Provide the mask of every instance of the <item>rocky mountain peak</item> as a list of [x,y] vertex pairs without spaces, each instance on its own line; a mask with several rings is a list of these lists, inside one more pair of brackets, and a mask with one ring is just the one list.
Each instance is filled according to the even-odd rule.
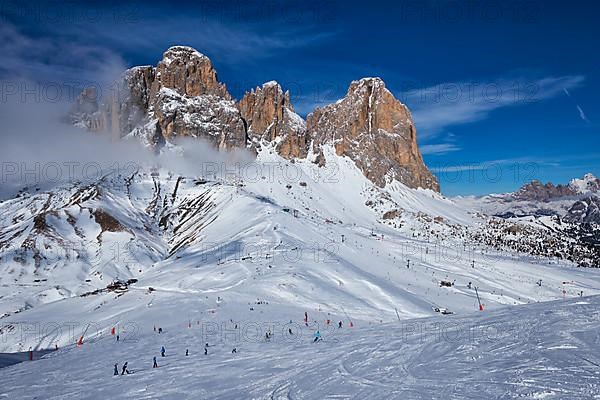
[[291,103],[289,91],[284,92],[280,85],[274,81],[270,81],[246,93],[237,105],[246,124],[248,137],[255,147],[259,147],[263,144],[274,142],[278,153],[285,158],[303,158],[307,155],[306,125],[303,119],[295,113]]
[[599,179],[591,173],[586,173],[582,179],[574,179],[570,181],[569,186],[572,190],[582,194],[589,193],[600,193],[600,179]]
[[158,64],[156,68],[156,83],[152,89],[154,95],[162,87],[169,88],[175,90],[178,94],[188,96],[215,95],[230,100],[231,97],[226,88],[226,86],[218,81],[217,74],[210,59],[193,48],[184,46],[175,46],[170,48],[163,54],[163,58]]
[[592,195],[575,202],[568,211],[564,218],[565,221],[573,223],[589,223],[600,224],[600,198]]
[[345,97],[333,104],[317,109],[304,121],[294,110],[289,93],[273,80],[246,93],[238,103],[234,102],[225,85],[218,80],[217,73],[210,59],[191,47],[175,46],[166,50],[157,65],[131,68],[124,73],[120,83],[122,90],[102,104],[89,99],[89,93],[83,93],[70,116],[73,124],[95,131],[110,131],[115,138],[134,137],[150,147],[158,148],[178,137],[192,137],[205,140],[220,149],[273,147],[279,155],[288,159],[307,158],[310,144],[317,163],[325,165],[324,146],[332,145],[340,156],[348,156],[369,180],[382,187],[396,180],[412,188],[422,187],[439,191],[438,182],[424,164],[416,142],[416,132],[409,109],[393,96],[380,78],[364,78],[351,83]]
[[541,201],[545,202],[553,199],[575,195],[577,193],[568,186],[560,184],[555,186],[552,182],[548,182],[545,184],[538,180],[532,180],[532,181],[522,186],[517,192],[513,193],[512,197],[517,200],[530,201]]
[[356,92],[362,92],[367,91],[372,92],[387,91],[391,96],[391,92],[387,90],[385,83],[381,78],[377,77],[366,77],[358,80],[352,81],[348,89],[346,96],[348,96]]
[[517,200],[530,201],[541,201],[546,202],[555,199],[566,197],[600,192],[600,179],[596,178],[593,174],[589,173],[580,179],[572,179],[568,185],[558,184],[556,185],[551,182],[543,183],[538,180],[534,180],[524,185],[517,191],[511,194],[510,197]]
[[320,155],[320,147],[325,144],[334,145],[337,155],[345,155],[352,159],[368,178],[378,185],[383,186],[395,179],[410,187],[422,187],[439,191],[439,183],[424,164],[416,142],[416,129],[408,108],[395,98],[380,78],[363,78],[350,84],[346,96],[335,103],[315,110],[307,119],[307,128],[313,141],[313,150],[321,164],[324,160]]

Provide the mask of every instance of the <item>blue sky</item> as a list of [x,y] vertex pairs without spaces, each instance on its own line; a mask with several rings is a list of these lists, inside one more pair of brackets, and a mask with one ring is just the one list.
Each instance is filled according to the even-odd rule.
[[273,79],[291,91],[293,103],[300,114],[305,115],[315,107],[341,98],[352,80],[367,76],[381,76],[390,90],[414,112],[419,142],[427,165],[439,176],[443,192],[450,195],[512,191],[532,178],[560,183],[588,172],[600,175],[600,111],[598,106],[600,55],[598,51],[600,4],[590,1],[503,1],[447,1],[351,2],[345,1],[291,2],[277,0],[264,2],[240,1],[202,1],[170,3],[105,2],[100,6],[93,3],[27,2],[1,2],[0,15],[0,79],[18,78],[76,86],[111,79],[128,66],[157,63],[165,49],[174,44],[190,45],[209,56],[233,95],[239,98],[244,91]]

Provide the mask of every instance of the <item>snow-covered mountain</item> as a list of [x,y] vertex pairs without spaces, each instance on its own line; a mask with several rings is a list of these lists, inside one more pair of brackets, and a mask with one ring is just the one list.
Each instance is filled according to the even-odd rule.
[[[6,351],[69,345],[74,338],[67,335],[24,336],[7,334],[24,321],[37,320],[45,314],[78,320],[85,319],[105,327],[136,315],[160,310],[160,301],[168,308],[170,295],[192,301],[191,313],[206,313],[224,301],[241,310],[267,302],[288,320],[310,309],[358,324],[434,315],[434,308],[446,308],[461,314],[477,310],[476,286],[486,309],[562,298],[564,289],[569,297],[600,292],[597,269],[574,269],[579,262],[593,265],[596,255],[577,241],[564,238],[556,222],[505,221],[476,214],[433,191],[409,188],[397,182],[382,189],[366,178],[350,158],[338,156],[333,148],[323,148],[329,170],[307,160],[285,160],[272,147],[260,150],[251,176],[177,176],[165,170],[138,170],[126,175],[110,174],[93,183],[65,185],[47,193],[23,191],[18,198],[0,203],[2,256],[0,286],[2,325],[6,338],[0,345]],[[440,286],[442,281],[452,283],[450,288]],[[121,302],[124,292],[129,300]]]
[[581,179],[575,179],[571,180],[569,184],[569,188],[575,192],[580,194],[595,193],[600,193],[600,179],[596,177],[592,174],[588,173]]
[[[232,99],[207,57],[188,47],[176,46],[166,51],[156,67],[135,67],[124,73],[119,93],[100,103],[88,88],[77,100],[70,115],[72,123],[87,130],[112,135],[116,142],[139,140],[149,152],[159,153],[126,171],[108,170],[99,177],[57,184],[49,189],[27,186],[14,197],[0,203],[0,353],[61,348],[35,366],[35,373],[45,376],[50,365],[72,365],[85,372],[93,369],[81,357],[101,363],[84,381],[107,394],[101,375],[126,354],[134,370],[145,373],[120,396],[160,397],[145,366],[162,344],[179,357],[189,347],[193,357],[161,360],[163,374],[174,376],[182,365],[192,376],[214,379],[200,391],[186,392],[178,386],[165,396],[239,398],[241,393],[258,398],[320,398],[311,386],[352,382],[348,392],[369,390],[370,397],[396,397],[391,380],[404,379],[409,394],[435,389],[435,382],[422,380],[422,371],[440,371],[439,362],[453,372],[447,380],[491,366],[471,353],[475,347],[505,361],[516,354],[504,351],[515,344],[504,341],[421,342],[410,332],[410,350],[398,335],[389,340],[386,331],[398,334],[395,323],[406,321],[403,328],[438,322],[447,317],[488,330],[503,326],[517,309],[523,321],[557,322],[543,315],[572,315],[568,305],[535,303],[600,294],[600,270],[599,265],[598,204],[588,192],[596,191],[592,175],[563,187],[533,183],[514,194],[450,200],[439,193],[439,184],[425,166],[416,143],[416,132],[409,110],[393,97],[379,78],[366,78],[352,82],[344,99],[310,113],[306,121],[295,113],[288,94],[274,81],[249,91],[238,103]],[[311,336],[317,328],[329,342],[350,358],[342,358],[330,347],[301,367],[291,368],[285,352],[311,354]],[[40,396],[40,387],[26,387],[18,380],[24,366],[10,367],[0,395]],[[543,342],[549,355],[538,360],[562,368],[566,360],[556,352],[564,343],[545,324]],[[273,371],[274,381],[256,378],[257,359],[264,354],[286,366]],[[400,356],[386,346],[403,348],[402,362],[414,360],[398,374],[358,372],[376,366],[388,371]],[[545,376],[537,380],[535,391],[523,383],[522,395],[545,396],[557,391]],[[311,364],[330,367],[340,375],[334,380],[313,380],[306,371]],[[279,341],[292,329],[294,342],[276,342],[271,348],[263,346],[266,328],[274,330]],[[584,387],[571,370],[565,376],[569,394]],[[210,367],[197,357],[206,341],[214,356]],[[196,152],[180,139],[208,142],[209,150]],[[571,346],[581,346],[581,353],[594,346],[573,332]],[[192,168],[181,170],[164,159],[192,159]],[[486,381],[484,394],[508,392]],[[214,366],[234,368],[221,377],[214,375]],[[121,335],[121,343],[113,344],[112,327]],[[62,394],[55,387],[43,395],[58,397]],[[536,366],[526,366],[523,371],[530,377]],[[289,384],[295,374],[304,374],[296,384]],[[461,399],[468,397],[465,377]],[[367,365],[357,359],[370,354]],[[230,382],[227,390],[216,382]],[[251,341],[249,326],[257,332]],[[67,383],[76,392],[77,382]],[[594,329],[586,325],[585,336]],[[233,356],[230,347],[240,348]]]
[[507,217],[516,216],[522,217],[529,216],[540,216],[555,215],[563,217],[569,214],[577,201],[596,196],[600,191],[599,180],[592,174],[587,174],[581,179],[572,179],[568,185],[561,184],[555,185],[550,182],[544,184],[537,180],[529,182],[513,193],[495,194],[477,197],[475,196],[457,197],[456,201],[466,206],[477,209],[483,213]]
[[216,72],[209,58],[190,47],[174,46],[166,51],[156,67],[148,66],[130,68],[125,72],[108,99],[101,103],[93,89],[85,90],[75,103],[70,116],[72,123],[92,130],[109,132],[117,139],[123,137],[137,138],[148,146],[158,149],[180,137],[200,138],[223,150],[246,148],[255,151],[262,146],[274,145],[277,153],[287,158],[309,159],[323,166],[322,148],[325,144],[334,146],[338,155],[349,156],[370,180],[381,186],[396,180],[410,187],[422,187],[439,191],[438,182],[424,164],[417,144],[415,126],[408,108],[395,98],[380,78],[366,78],[352,82],[345,97],[334,104],[314,111],[305,121],[294,111],[288,91],[284,93],[278,82],[269,82],[249,92],[238,102],[233,101],[225,85],[218,81]]

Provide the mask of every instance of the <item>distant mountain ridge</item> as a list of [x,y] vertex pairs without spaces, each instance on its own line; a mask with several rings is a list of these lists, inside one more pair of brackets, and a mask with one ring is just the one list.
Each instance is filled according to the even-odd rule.
[[600,203],[600,179],[589,173],[580,178],[573,179],[567,184],[555,184],[548,182],[544,184],[538,180],[534,180],[524,185],[515,192],[477,197],[456,198],[458,202],[474,206],[486,214],[499,216],[504,218],[534,216],[545,216],[556,215],[569,222],[580,223],[595,223],[600,224],[600,215],[595,210],[596,205]]

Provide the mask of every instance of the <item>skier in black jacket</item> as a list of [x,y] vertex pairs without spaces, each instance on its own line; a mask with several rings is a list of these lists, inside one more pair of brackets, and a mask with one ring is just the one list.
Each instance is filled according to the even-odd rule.
[[121,375],[128,374],[130,374],[130,372],[127,368],[128,364],[128,362],[125,362],[122,368],[122,372]]

